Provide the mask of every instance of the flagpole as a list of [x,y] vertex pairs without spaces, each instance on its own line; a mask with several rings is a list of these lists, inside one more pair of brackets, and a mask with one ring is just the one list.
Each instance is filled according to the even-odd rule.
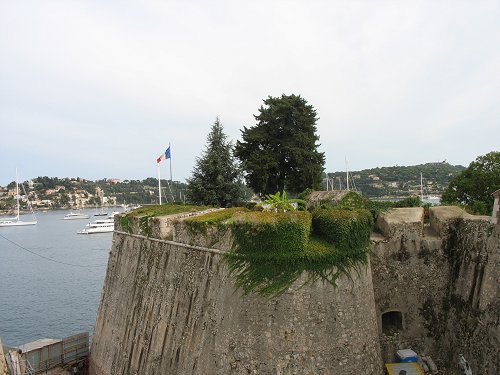
[[162,204],[161,195],[161,187],[160,170],[160,163],[157,163],[158,180],[159,197],[159,202],[160,206]]
[[[170,141],[169,143],[170,157],[169,161],[170,159],[170,175],[171,185],[172,183],[172,165],[171,161],[172,159],[172,155],[171,157],[172,153],[170,147]],[[173,186],[172,184],[171,186]]]
[[168,142],[168,149],[170,153],[169,164],[170,162],[170,193],[172,196],[172,203],[173,205],[175,201],[174,194],[173,192],[172,194],[172,188],[173,190],[174,186],[172,183],[172,150],[170,147],[170,142]]

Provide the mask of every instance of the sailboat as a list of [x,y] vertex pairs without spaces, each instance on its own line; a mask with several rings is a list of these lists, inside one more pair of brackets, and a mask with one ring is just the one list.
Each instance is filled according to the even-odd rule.
[[[31,211],[33,219],[32,221],[26,221],[20,220],[20,203],[19,186],[17,168],[16,171],[16,199],[17,207],[16,211],[17,213],[16,217],[10,218],[0,219],[0,227],[21,226],[36,225],[37,221],[30,203],[28,198],[28,205]],[[26,196],[27,197],[26,191],[24,191]],[[22,189],[24,190],[24,185]]]
[[107,216],[108,214],[109,213],[104,211],[104,208],[101,204],[101,210],[99,213],[97,209],[98,208],[96,203],[96,209],[94,215],[95,216]]
[[424,195],[423,178],[423,176],[421,172],[420,174],[420,178],[421,176],[420,183],[420,190],[421,199],[422,203],[428,203],[434,205],[438,205],[440,202],[440,197],[427,194],[428,195]]

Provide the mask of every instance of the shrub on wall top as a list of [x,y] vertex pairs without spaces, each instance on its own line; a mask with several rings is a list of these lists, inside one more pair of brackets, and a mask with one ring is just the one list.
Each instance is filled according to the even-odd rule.
[[191,217],[184,220],[186,226],[192,233],[196,234],[200,233],[202,234],[206,234],[208,227],[217,227],[231,220],[235,213],[240,212],[245,212],[249,210],[241,207],[234,207],[232,208],[221,209],[214,211],[201,215]]
[[[335,286],[339,276],[345,275],[350,278],[353,270],[359,272],[360,266],[367,263],[369,239],[371,231],[372,217],[369,211],[364,209],[317,209],[313,215],[307,211],[267,212],[246,210],[241,208],[232,208],[218,211],[184,220],[188,227],[197,233],[204,232],[210,227],[223,227],[231,230],[234,240],[233,251],[226,252],[224,257],[227,262],[230,273],[235,279],[236,286],[243,289],[245,293],[256,292],[262,295],[277,295],[286,291],[303,272],[308,272],[307,283],[321,279]],[[310,236],[312,225],[316,236]]]
[[313,223],[314,233],[318,235],[334,245],[340,251],[349,253],[361,251],[365,251],[369,245],[371,230],[373,223],[373,218],[369,210],[363,209],[346,210],[340,209],[318,209],[313,212]]
[[239,212],[234,216],[232,224],[233,232],[237,246],[236,252],[252,255],[254,257],[264,258],[271,257],[285,257],[290,253],[297,253],[303,251],[308,241],[311,228],[311,214],[306,211],[294,211],[283,213],[259,212]]

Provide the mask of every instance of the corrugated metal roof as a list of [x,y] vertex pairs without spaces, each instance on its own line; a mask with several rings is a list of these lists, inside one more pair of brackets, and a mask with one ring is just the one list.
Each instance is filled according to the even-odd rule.
[[41,339],[28,343],[18,346],[17,348],[22,350],[23,353],[29,352],[35,350],[51,345],[58,343],[63,341],[60,339],[54,339],[44,338],[46,339]]
[[404,370],[405,372],[406,370],[406,375],[424,375],[424,374],[418,365],[419,364],[413,363],[386,363],[385,365],[389,375],[399,375],[400,371]]

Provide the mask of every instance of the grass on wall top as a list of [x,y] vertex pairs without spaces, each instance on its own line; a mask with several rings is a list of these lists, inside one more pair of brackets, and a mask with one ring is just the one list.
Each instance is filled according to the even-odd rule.
[[172,215],[181,213],[202,211],[211,208],[207,206],[186,205],[174,204],[166,204],[164,205],[153,205],[143,206],[136,209],[125,214],[130,217],[147,216],[151,217]]
[[129,233],[133,232],[131,225],[130,218],[135,217],[139,217],[139,225],[140,233],[149,237],[152,233],[152,231],[149,220],[150,218],[160,216],[166,216],[176,214],[202,211],[211,207],[206,206],[184,205],[176,204],[168,204],[164,205],[149,205],[140,207],[134,210],[120,215],[120,223],[122,230]]

